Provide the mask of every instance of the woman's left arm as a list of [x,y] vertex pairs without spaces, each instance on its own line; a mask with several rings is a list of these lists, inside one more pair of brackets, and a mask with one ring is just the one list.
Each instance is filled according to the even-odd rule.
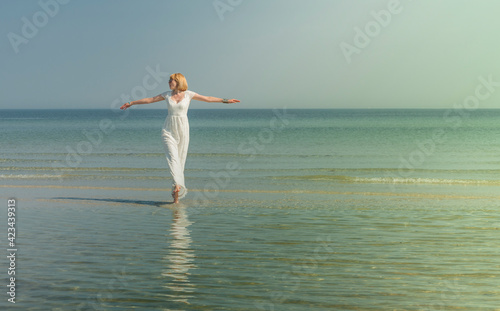
[[192,99],[200,101],[209,102],[219,102],[231,104],[240,102],[239,100],[235,99],[225,99],[209,96],[205,96],[197,94],[195,94],[192,98]]

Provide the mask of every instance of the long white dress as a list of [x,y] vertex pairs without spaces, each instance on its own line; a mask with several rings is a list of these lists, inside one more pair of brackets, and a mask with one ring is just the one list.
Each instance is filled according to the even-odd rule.
[[184,170],[187,154],[189,142],[189,125],[187,115],[187,113],[191,99],[197,93],[187,90],[184,93],[184,98],[177,103],[171,97],[171,90],[160,95],[165,98],[168,109],[168,114],[164,123],[161,134],[165,149],[166,158],[173,181],[172,190],[178,184],[181,188],[179,195],[179,199],[183,198],[187,193],[187,189],[185,185],[184,174]]

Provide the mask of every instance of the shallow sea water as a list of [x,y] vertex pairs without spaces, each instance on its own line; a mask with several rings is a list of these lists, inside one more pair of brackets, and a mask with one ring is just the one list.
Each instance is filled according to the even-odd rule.
[[[170,205],[170,182],[159,135],[163,117],[156,111],[134,111],[126,119],[105,111],[8,112],[0,114],[3,133],[0,163],[0,199],[6,207],[8,198],[17,198],[16,305],[8,303],[6,293],[0,303],[0,309],[39,310],[337,310],[500,310],[499,171],[497,129],[500,113],[479,111],[455,129],[443,122],[442,111],[312,111],[290,111],[293,116],[282,130],[271,130],[270,121],[277,115],[271,111],[193,111],[190,117],[192,141],[185,170],[189,193],[179,206]],[[92,143],[83,131],[93,131],[101,118],[110,118],[117,129],[103,137],[87,155],[76,152],[86,141]],[[438,129],[448,134],[427,156],[420,146]],[[8,232],[5,212],[0,219],[0,231]],[[7,271],[7,256],[1,255],[0,270]],[[401,168],[405,160],[413,162],[413,167]],[[417,158],[419,149],[424,158]]]
[[16,308],[23,310],[370,310],[498,310],[500,263],[498,215],[496,202],[484,200],[483,209],[472,211],[456,199],[437,203],[432,199],[400,199],[400,207],[384,206],[363,196],[298,194],[301,204],[284,201],[281,194],[263,194],[258,200],[252,195],[240,194],[217,199],[207,205],[190,208],[187,201],[176,207],[160,198],[162,192],[113,191],[93,191],[92,196],[77,196],[78,189],[64,197],[44,192],[44,198],[22,199],[18,201],[18,283]]

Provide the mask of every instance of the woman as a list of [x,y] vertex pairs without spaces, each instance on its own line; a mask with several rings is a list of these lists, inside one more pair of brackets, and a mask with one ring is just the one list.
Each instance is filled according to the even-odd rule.
[[154,97],[142,99],[125,103],[120,109],[124,110],[133,105],[148,104],[164,100],[166,100],[168,111],[168,115],[165,121],[162,131],[162,137],[164,144],[167,162],[173,179],[172,195],[176,204],[188,193],[184,181],[184,167],[186,159],[189,141],[189,128],[187,112],[191,99],[206,102],[220,102],[230,104],[240,102],[239,100],[233,99],[225,99],[208,96],[204,96],[188,90],[187,82],[184,76],[178,72],[170,76],[169,85],[171,91],[165,92]]

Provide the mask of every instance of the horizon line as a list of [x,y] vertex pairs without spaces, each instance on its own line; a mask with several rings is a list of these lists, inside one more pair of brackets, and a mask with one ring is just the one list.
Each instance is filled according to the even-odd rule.
[[[285,106],[284,107],[266,108],[189,108],[189,110],[234,110],[238,109],[243,110],[267,110],[280,109],[285,108],[291,110],[451,110],[457,110],[453,108],[289,108]],[[118,108],[114,109],[108,108],[0,108],[0,112],[2,110],[117,110]],[[164,108],[147,108],[143,109],[137,109],[142,111],[149,110],[169,110]],[[500,110],[500,106],[499,108],[478,108],[471,111],[482,110]]]

